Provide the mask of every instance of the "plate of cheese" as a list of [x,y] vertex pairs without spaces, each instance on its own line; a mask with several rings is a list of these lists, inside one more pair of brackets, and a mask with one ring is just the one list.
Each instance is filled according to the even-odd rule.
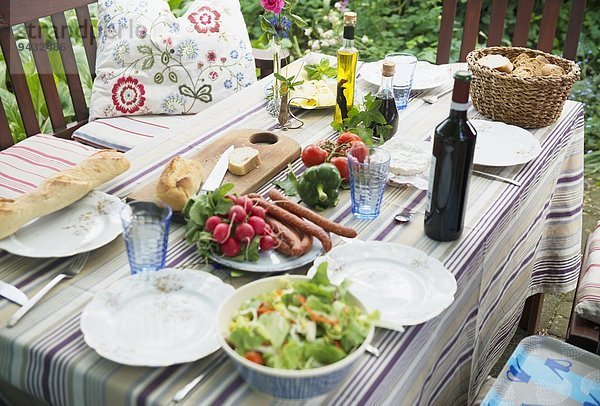
[[330,81],[320,80],[309,80],[296,87],[296,89],[291,91],[290,98],[290,105],[294,107],[305,109],[318,109],[329,108],[335,106],[335,80]]

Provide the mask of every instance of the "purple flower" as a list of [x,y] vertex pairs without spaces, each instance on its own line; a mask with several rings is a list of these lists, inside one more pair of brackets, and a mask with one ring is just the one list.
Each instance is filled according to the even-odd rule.
[[289,30],[290,32],[292,22],[286,17],[282,17],[279,21],[276,16],[274,16],[268,20],[275,30],[275,35],[274,33],[275,38],[289,38]]

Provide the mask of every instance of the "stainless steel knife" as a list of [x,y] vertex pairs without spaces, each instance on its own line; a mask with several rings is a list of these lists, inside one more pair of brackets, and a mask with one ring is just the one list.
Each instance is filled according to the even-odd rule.
[[213,191],[219,187],[227,171],[228,167],[229,153],[234,150],[234,145],[230,145],[224,152],[220,157],[217,162],[215,166],[206,179],[200,190],[197,194],[202,194]]
[[28,301],[28,297],[18,288],[6,282],[0,281],[0,296],[4,297],[13,302],[22,306]]

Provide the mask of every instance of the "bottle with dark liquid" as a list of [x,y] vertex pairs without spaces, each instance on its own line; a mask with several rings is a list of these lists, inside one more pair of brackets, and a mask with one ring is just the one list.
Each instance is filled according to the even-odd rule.
[[439,124],[435,130],[434,141],[424,226],[426,235],[433,239],[440,241],[450,241],[458,239],[462,234],[466,206],[469,181],[472,169],[476,138],[476,130],[467,119],[467,113],[471,75],[469,71],[459,71],[454,74],[455,80],[449,117]]
[[356,75],[356,69],[358,57],[358,51],[355,46],[354,42],[355,26],[357,18],[357,14],[353,12],[344,12],[344,23],[343,40],[341,48],[337,52],[337,86],[336,103],[334,115],[334,121],[338,123],[342,123],[342,119],[347,118],[348,112],[354,105],[354,95]]
[[[396,107],[393,91],[393,82],[395,70],[395,63],[392,61],[384,60],[382,68],[382,79],[381,84],[376,94],[376,99],[381,101],[382,103],[379,109],[385,119],[387,124],[391,126],[391,128],[388,134],[384,136],[384,141],[389,140],[396,132],[398,128],[398,111]],[[375,130],[374,137],[377,137],[376,129],[380,124],[375,124],[371,127]]]

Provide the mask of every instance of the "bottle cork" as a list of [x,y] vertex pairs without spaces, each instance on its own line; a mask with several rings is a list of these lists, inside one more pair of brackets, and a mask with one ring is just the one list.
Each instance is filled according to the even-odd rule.
[[356,25],[357,15],[355,12],[345,12],[344,15],[344,25]]
[[383,63],[382,70],[382,75],[387,77],[394,76],[395,72],[395,62],[387,60],[386,59]]

